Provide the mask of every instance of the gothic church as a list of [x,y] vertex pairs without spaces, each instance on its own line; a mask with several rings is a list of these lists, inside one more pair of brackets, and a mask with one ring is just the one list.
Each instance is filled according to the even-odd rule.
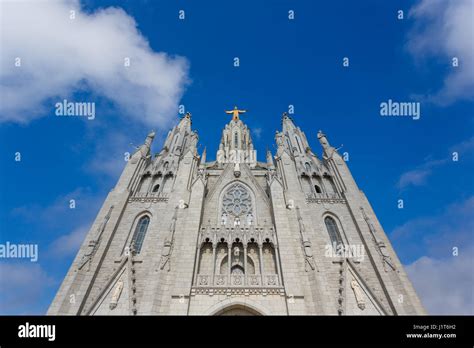
[[322,148],[321,157],[313,152],[304,133],[287,114],[283,114],[281,132],[276,132],[277,154],[267,153],[265,162],[257,162],[249,128],[239,119],[244,110],[235,109],[227,112],[233,117],[224,128],[215,161],[206,161],[206,149],[200,155],[197,150],[198,136],[192,129],[191,117],[189,113],[169,132],[162,150],[153,155],[150,147],[155,135],[152,131],[127,163],[116,185],[109,193],[48,311],[49,315],[398,315],[425,314],[424,309],[367,198],[357,185],[344,159],[320,130],[317,136]]

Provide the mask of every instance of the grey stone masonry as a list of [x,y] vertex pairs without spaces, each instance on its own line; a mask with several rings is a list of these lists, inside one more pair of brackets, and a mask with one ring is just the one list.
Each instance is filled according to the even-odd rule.
[[367,198],[357,185],[344,159],[329,142],[325,134],[319,131],[318,138],[323,150],[321,157],[313,153],[303,132],[286,113],[282,117],[282,130],[275,133],[276,153],[266,152],[266,162],[258,162],[249,129],[238,116],[245,111],[236,108],[228,112],[233,118],[224,128],[215,161],[206,161],[206,149],[200,155],[197,150],[198,136],[192,129],[191,114],[186,114],[168,134],[161,151],[152,156],[151,147],[155,135],[152,131],[129,160],[115,187],[109,193],[54,299],[48,311],[48,315],[406,315],[426,313],[393,248]]

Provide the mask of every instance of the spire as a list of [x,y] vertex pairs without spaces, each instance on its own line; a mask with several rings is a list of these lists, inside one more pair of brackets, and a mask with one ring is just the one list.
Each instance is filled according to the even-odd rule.
[[[233,116],[232,120],[226,125],[223,131],[216,158],[218,163],[222,164],[231,162],[234,163],[238,161],[249,164],[252,167],[256,165],[256,156],[249,128],[239,119],[239,114],[247,112],[244,110],[239,110],[236,106],[234,109],[229,111],[224,111],[228,114],[232,114]],[[241,169],[237,168],[234,173],[239,173]]]
[[224,112],[234,115],[232,119],[225,127],[222,134],[220,149],[224,150],[227,148],[230,150],[253,150],[253,146],[251,137],[250,132],[247,126],[239,119],[239,114],[247,112],[244,110],[239,110],[236,106],[233,110]]
[[192,114],[190,112],[186,112],[186,113],[181,119],[178,126],[181,128],[184,127],[188,126],[190,127],[192,123],[192,119],[191,118]]
[[268,166],[269,168],[273,168],[274,167],[274,163],[271,151],[270,151],[267,149],[266,157]]
[[292,118],[289,116],[287,112],[283,112],[282,117],[282,126],[284,131],[289,131],[287,130],[295,128],[295,125]]
[[201,165],[205,163],[206,162],[207,148],[205,147],[201,156],[201,162],[200,160]]

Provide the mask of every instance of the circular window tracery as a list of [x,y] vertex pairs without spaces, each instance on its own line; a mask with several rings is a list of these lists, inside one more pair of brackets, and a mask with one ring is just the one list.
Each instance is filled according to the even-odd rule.
[[240,183],[235,183],[229,188],[224,195],[222,205],[223,203],[223,211],[228,214],[235,216],[239,216],[247,214],[252,211],[252,204],[250,194],[246,188]]

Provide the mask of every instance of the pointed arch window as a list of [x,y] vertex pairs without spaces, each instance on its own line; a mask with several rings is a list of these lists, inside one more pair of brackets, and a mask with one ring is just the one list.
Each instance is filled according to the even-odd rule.
[[321,189],[318,185],[314,185],[314,186],[316,193],[322,193]]
[[234,147],[237,148],[238,146],[238,134],[236,131],[234,134]]
[[134,234],[132,240],[136,254],[140,253],[147,230],[150,220],[151,219],[147,216],[143,216],[138,222],[136,226]]
[[331,242],[331,245],[336,247],[336,248],[343,243],[342,239],[340,234],[335,220],[331,217],[327,216],[324,220],[326,225]]
[[156,193],[156,191],[157,193],[160,187],[159,183],[158,185],[157,183],[154,187],[152,192]]

